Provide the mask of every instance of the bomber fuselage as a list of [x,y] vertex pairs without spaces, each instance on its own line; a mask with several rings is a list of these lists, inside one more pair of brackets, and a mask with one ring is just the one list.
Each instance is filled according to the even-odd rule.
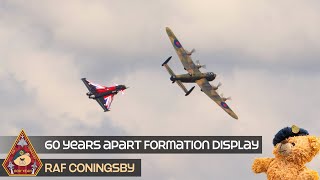
[[170,80],[173,82],[178,81],[178,80],[184,83],[193,83],[198,80],[204,78],[208,80],[208,81],[212,81],[216,78],[216,74],[215,74],[212,72],[207,72],[209,73],[204,73],[193,75],[188,74],[174,75],[170,77]]

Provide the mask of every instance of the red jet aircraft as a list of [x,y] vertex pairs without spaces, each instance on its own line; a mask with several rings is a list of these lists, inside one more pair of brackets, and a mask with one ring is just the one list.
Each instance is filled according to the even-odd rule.
[[88,89],[90,91],[85,94],[87,95],[89,99],[95,99],[103,109],[105,112],[110,110],[110,107],[113,100],[114,95],[115,95],[119,92],[124,92],[124,90],[128,88],[124,85],[119,85],[108,87],[97,84],[94,83],[87,80],[85,79],[87,78],[83,78],[81,79]]

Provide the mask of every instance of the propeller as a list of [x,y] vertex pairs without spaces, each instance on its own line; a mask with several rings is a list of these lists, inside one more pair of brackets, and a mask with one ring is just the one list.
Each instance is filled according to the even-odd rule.
[[190,55],[188,56],[193,55],[191,54],[195,52],[195,49],[193,49],[189,52],[190,51],[187,51],[187,55]]
[[220,81],[216,87],[217,87],[217,88],[221,86],[222,84]]
[[201,65],[199,60],[196,61],[196,65],[198,68],[202,68],[206,69],[206,65]]
[[221,98],[223,101],[232,100],[231,97],[229,97],[225,98],[223,94],[219,95],[221,96]]
[[218,90],[218,89],[222,84],[220,81],[217,86],[213,86],[214,88],[214,90]]

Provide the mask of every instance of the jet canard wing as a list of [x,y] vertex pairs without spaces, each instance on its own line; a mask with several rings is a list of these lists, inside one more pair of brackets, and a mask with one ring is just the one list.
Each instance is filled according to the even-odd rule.
[[238,119],[238,117],[225,102],[205,78],[201,79],[196,81],[196,82],[204,93],[209,97],[215,102],[225,111],[232,117],[236,119]]
[[108,111],[110,111],[111,104],[113,100],[114,94],[111,94],[109,95],[97,98],[96,100],[101,107],[102,107],[105,112]]
[[166,31],[173,46],[183,65],[185,70],[188,71],[189,74],[197,74],[201,73],[200,71],[192,60],[190,56],[190,53],[188,52],[184,49],[179,41],[171,30],[171,29],[167,27],[166,30]]

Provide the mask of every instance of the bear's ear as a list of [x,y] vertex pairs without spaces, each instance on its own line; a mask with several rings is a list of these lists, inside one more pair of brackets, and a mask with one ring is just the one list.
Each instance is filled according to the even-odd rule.
[[320,149],[320,138],[313,136],[309,136],[308,138],[310,146],[313,150],[313,152],[318,153]]

